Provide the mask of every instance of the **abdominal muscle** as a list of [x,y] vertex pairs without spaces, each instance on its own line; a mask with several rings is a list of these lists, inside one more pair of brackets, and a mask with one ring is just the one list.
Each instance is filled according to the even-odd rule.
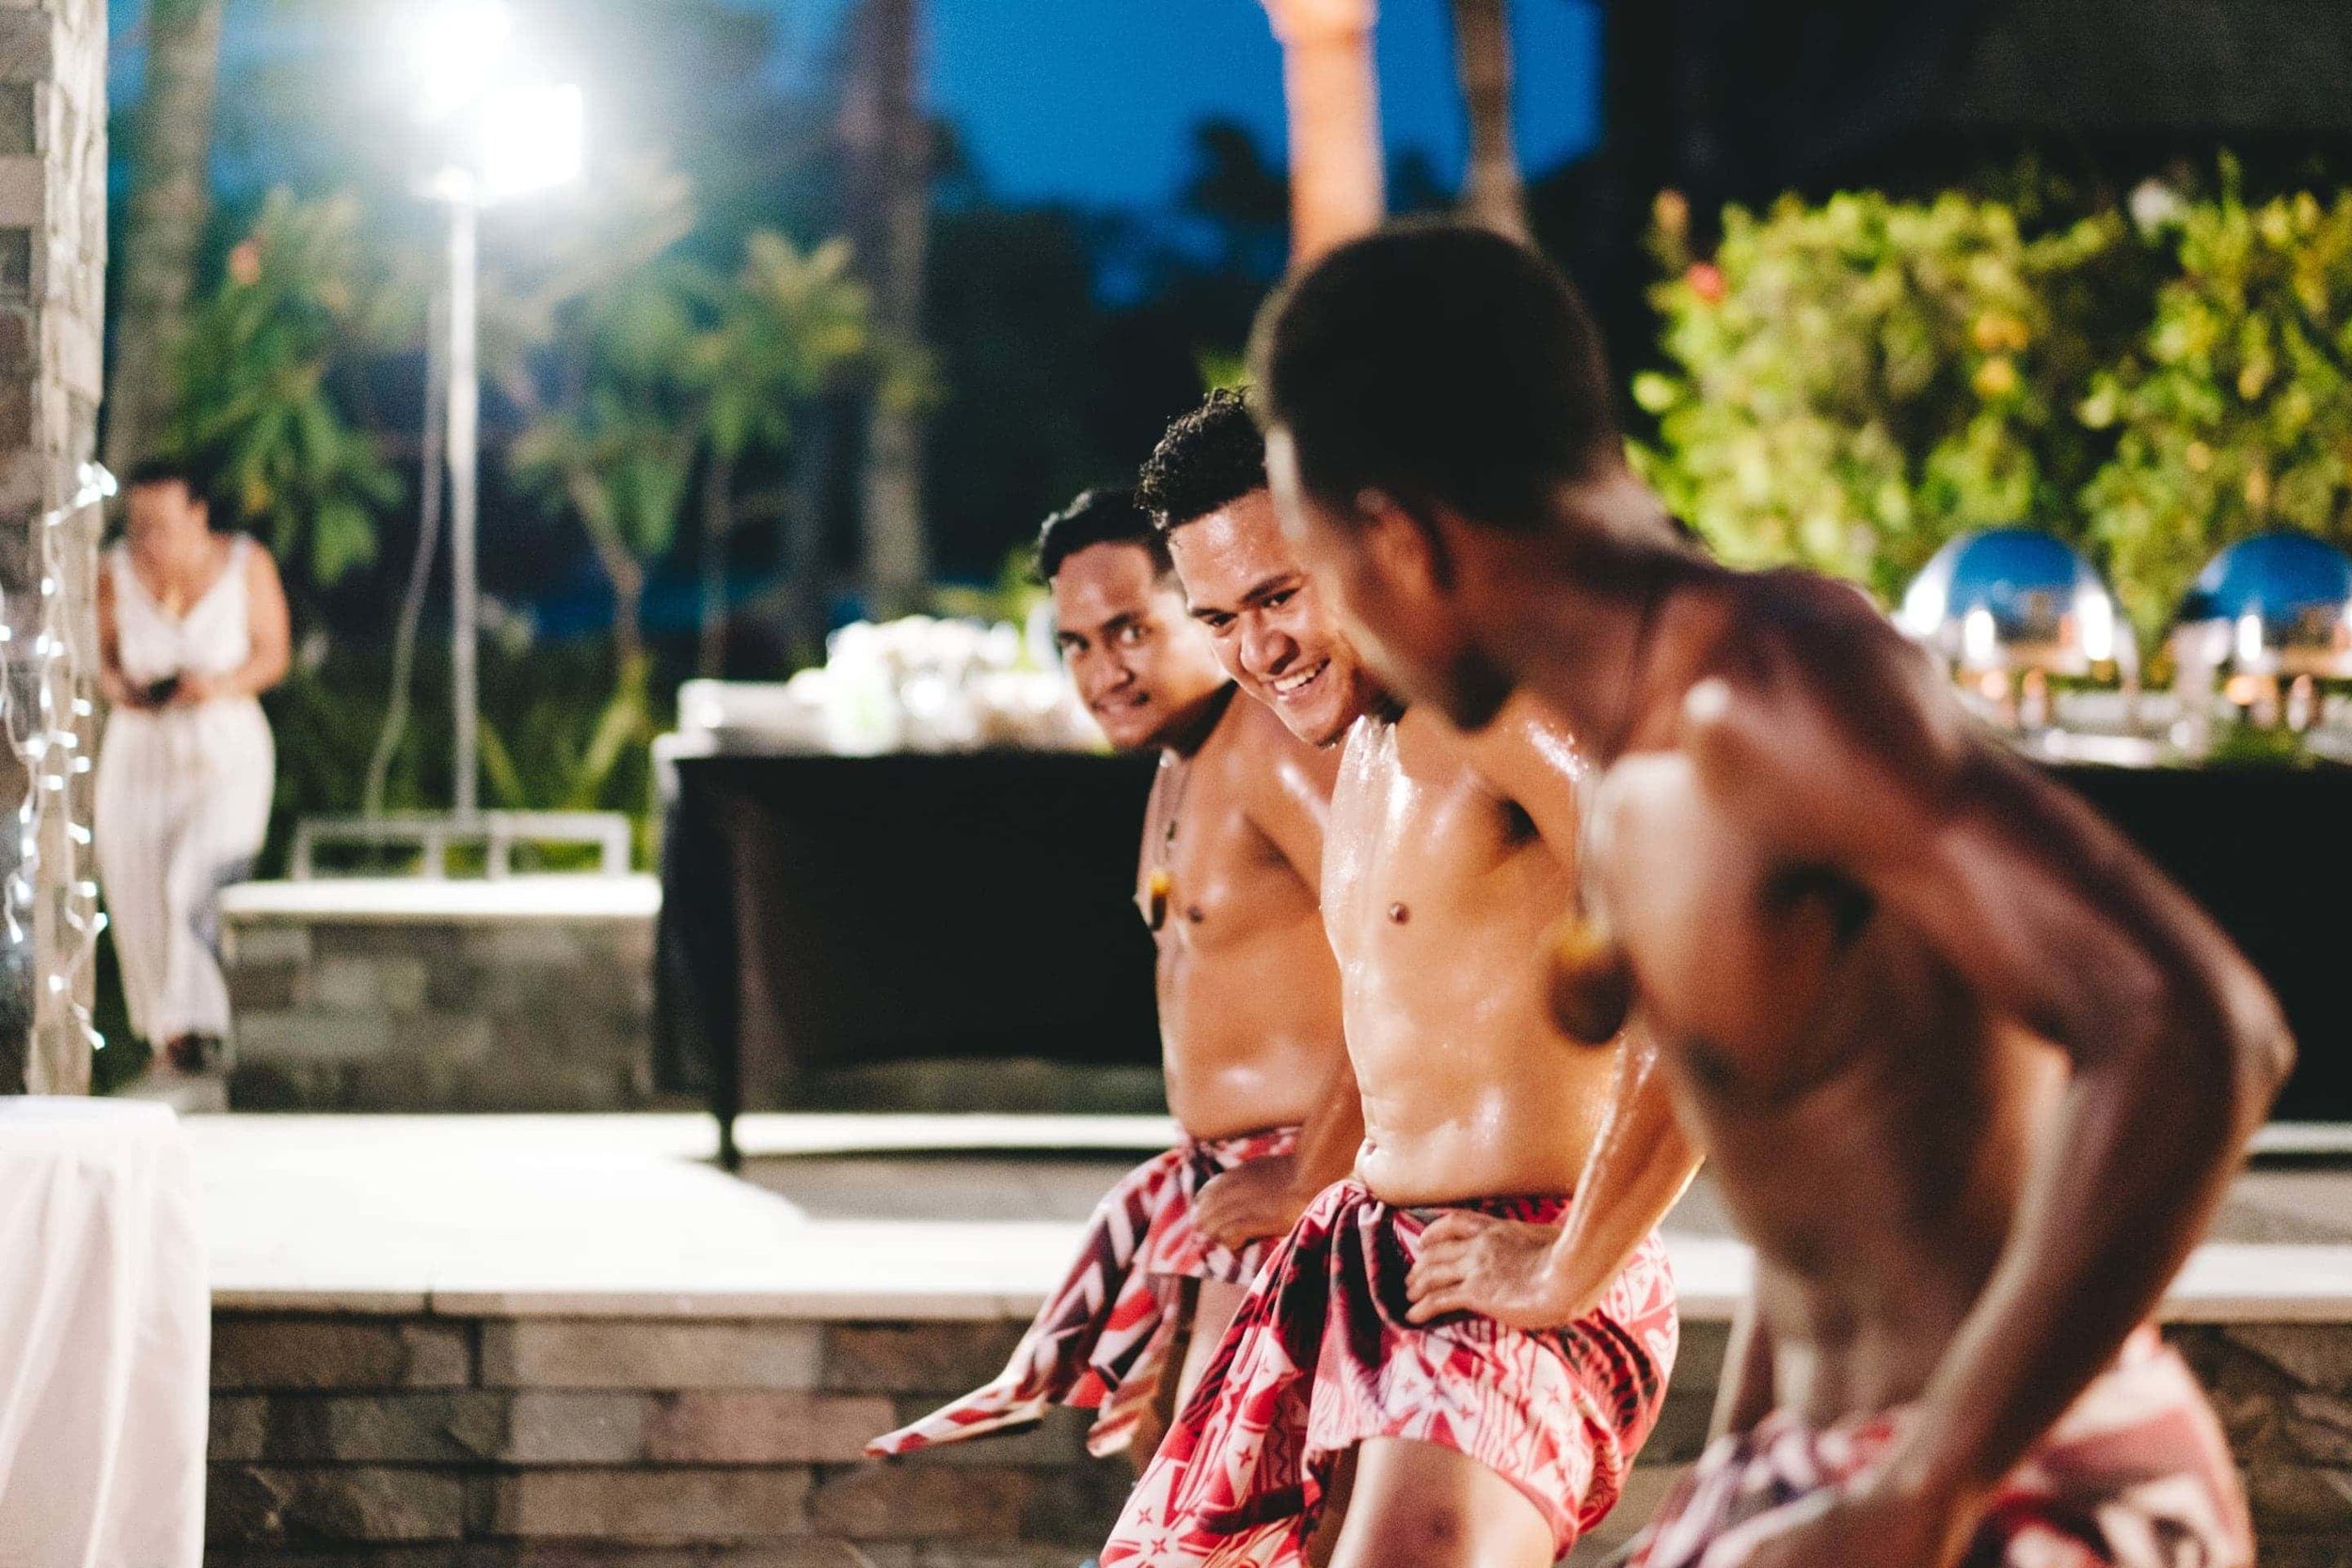
[[[2018,1196],[2048,1114],[2064,1085],[2063,1062],[2047,1047],[1955,1008],[1940,1012],[1919,992],[1885,984],[1866,988],[1865,1006],[1822,1007],[1815,1022],[1834,1037],[1820,1042],[1843,1068],[1801,1094],[1777,1101],[1686,1085],[1689,1119],[1708,1146],[1720,1190],[1757,1257],[1756,1299],[1773,1346],[1776,1402],[1817,1428],[1916,1400],[1984,1290],[2009,1239]],[[1882,1039],[1836,1038],[1850,1029]]]
[[1342,1049],[1336,978],[1319,915],[1304,901],[1294,915],[1233,933],[1230,941],[1165,944],[1159,969],[1166,1085],[1170,1112],[1189,1135],[1208,1140],[1304,1122],[1330,1083]]
[[1398,1207],[1437,1206],[1490,1197],[1572,1194],[1613,1092],[1614,1053],[1568,1042],[1539,1015],[1531,985],[1527,995],[1449,1018],[1350,1006],[1350,1046],[1362,1095],[1367,1132],[1355,1173],[1375,1197]]

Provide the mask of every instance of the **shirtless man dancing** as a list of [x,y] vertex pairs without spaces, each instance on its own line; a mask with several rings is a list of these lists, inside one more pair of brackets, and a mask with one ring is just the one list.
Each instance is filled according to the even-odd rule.
[[[1270,1259],[1200,1394],[1185,1408],[1102,1556],[1104,1564],[1290,1564],[1327,1546],[1336,1564],[1549,1566],[1608,1510],[1657,1414],[1677,1339],[1672,1284],[1654,1229],[1694,1167],[1652,1079],[1623,1102],[1619,1053],[1569,1040],[1550,1021],[1541,976],[1527,957],[1569,905],[1575,825],[1565,736],[1533,712],[1515,711],[1472,742],[1420,709],[1399,713],[1323,610],[1278,526],[1257,428],[1239,398],[1222,394],[1172,429],[1145,470],[1143,497],[1163,517],[1192,609],[1242,689],[1316,746],[1345,745],[1324,866],[1325,923],[1341,963],[1348,1050],[1360,1088],[1366,1132],[1352,1177],[1324,1193]],[[1486,1318],[1408,1311],[1408,1277],[1427,1236],[1500,1226],[1541,1238],[1535,1252],[1560,1266],[1533,1286],[1554,1311],[1528,1333]],[[1615,1162],[1620,1188],[1593,1194],[1585,1172],[1607,1130],[1610,1147],[1642,1145],[1651,1160]],[[1336,1534],[1315,1538],[1326,1505],[1345,1499]]]
[[[1291,1191],[1301,1171],[1343,1162],[1361,1132],[1342,1041],[1337,972],[1317,914],[1324,823],[1337,760],[1299,741],[1257,705],[1237,702],[1208,641],[1187,617],[1164,541],[1126,491],[1089,491],[1043,525],[1037,560],[1056,602],[1059,643],[1084,702],[1115,747],[1161,753],[1148,811],[1136,896],[1158,945],[1157,987],[1168,1101],[1185,1141],[1126,1177],[1098,1207],[1077,1263],[994,1383],[914,1425],[874,1440],[868,1452],[889,1455],[1035,1422],[1054,1402],[1100,1408],[1089,1448],[1147,1459],[1159,1435],[1155,1396],[1183,1398],[1200,1379],[1263,1256],[1235,1220],[1250,1200],[1272,1203],[1286,1220],[1313,1196]],[[1196,1202],[1215,1176],[1246,1170],[1221,1199]],[[1182,1369],[1173,1390],[1159,1388],[1168,1365]]]
[[[1591,790],[1584,938],[1564,952],[1556,989],[1582,1013],[1629,1001],[1758,1260],[1755,1305],[1726,1371],[1722,1436],[1635,1551],[1645,1568],[2244,1568],[2253,1560],[2245,1506],[2217,1424],[2187,1370],[2146,1325],[2217,1206],[2293,1056],[2280,1010],[2256,974],[2204,915],[2079,800],[1972,727],[1931,667],[1851,589],[1799,573],[1734,574],[1692,551],[1625,464],[1593,328],[1563,278],[1532,252],[1476,230],[1399,228],[1336,251],[1268,306],[1253,346],[1277,495],[1304,558],[1385,675],[1471,733],[1488,734],[1532,697],[1565,716],[1600,775]],[[1466,1255],[1446,1298],[1514,1317],[1511,1260]]]

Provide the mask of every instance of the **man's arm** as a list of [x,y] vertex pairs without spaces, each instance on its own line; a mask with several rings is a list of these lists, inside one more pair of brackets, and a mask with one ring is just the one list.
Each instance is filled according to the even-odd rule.
[[1740,1302],[1733,1322],[1709,1424],[1709,1440],[1727,1435],[1744,1435],[1776,1407],[1776,1383],[1771,1337],[1753,1291]]
[[[1424,1232],[1421,1256],[1408,1279],[1412,1321],[1424,1322],[1452,1311],[1473,1310],[1520,1327],[1557,1327],[1590,1311],[1643,1242],[1658,1227],[1687,1188],[1703,1157],[1680,1128],[1657,1047],[1637,1026],[1621,1034],[1612,1101],[1586,1161],[1568,1219],[1559,1228],[1516,1225],[1461,1210],[1441,1217]],[[1581,766],[1565,728],[1523,704],[1472,746],[1472,765],[1524,813],[1572,879],[1578,875],[1579,811],[1576,782]]]
[[[1196,1222],[1205,1234],[1228,1246],[1287,1232],[1319,1192],[1351,1173],[1364,1134],[1360,1093],[1344,1050],[1335,1053],[1332,1069],[1301,1128],[1295,1151],[1288,1157],[1253,1162],[1218,1176],[1204,1186],[1196,1205]],[[1337,752],[1309,748],[1290,736],[1270,714],[1255,708],[1246,718],[1266,728],[1257,743],[1274,748],[1270,763],[1256,773],[1257,787],[1244,804],[1249,820],[1319,898],[1326,824],[1339,761]]]
[[1663,1222],[1696,1173],[1703,1156],[1679,1127],[1654,1043],[1637,1025],[1619,1037],[1617,1076],[1611,1104],[1583,1169],[1567,1220],[1558,1227],[1519,1224],[1465,1211],[1452,1211],[1429,1226],[1408,1282],[1411,1322],[1426,1322],[1454,1311],[1474,1311],[1518,1327],[1540,1329],[1569,1323],[1592,1310],[1643,1242]]
[[[1684,742],[1710,792],[1740,814],[1777,858],[1841,871],[1930,941],[1990,1005],[2058,1046],[2072,1061],[2073,1079],[2026,1177],[2010,1241],[1982,1295],[1952,1342],[1868,1499],[1905,1518],[1877,1537],[1934,1564],[1948,1560],[1991,1492],[2153,1312],[2222,1198],[2247,1139],[2265,1116],[2293,1057],[2283,1019],[2264,983],[2212,922],[2086,805],[1963,723],[1947,691],[1883,626],[1837,625],[1794,621],[1749,689],[1703,682],[1687,702]],[[1943,1537],[1901,1539],[1899,1527],[1937,1519]]]

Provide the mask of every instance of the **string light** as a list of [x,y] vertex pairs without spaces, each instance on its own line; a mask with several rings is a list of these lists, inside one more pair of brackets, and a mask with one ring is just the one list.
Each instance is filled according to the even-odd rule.
[[[71,783],[92,768],[77,725],[96,711],[86,696],[75,622],[61,585],[67,578],[68,523],[117,494],[117,481],[102,465],[81,464],[72,498],[36,520],[39,601],[29,665],[11,659],[18,643],[5,594],[0,592],[0,732],[25,772],[29,786],[18,812],[19,864],[0,898],[8,942],[20,948],[38,928],[36,908],[43,877],[41,842],[53,818],[61,818],[64,864],[54,880],[66,939],[34,954],[38,988],[64,1001],[72,1022],[91,1049],[103,1049],[107,1042],[95,1027],[81,981],[94,965],[97,939],[108,923],[99,905],[99,884],[86,874],[83,852],[93,843],[89,827],[74,819]],[[28,713],[17,693],[20,675],[35,695]]]

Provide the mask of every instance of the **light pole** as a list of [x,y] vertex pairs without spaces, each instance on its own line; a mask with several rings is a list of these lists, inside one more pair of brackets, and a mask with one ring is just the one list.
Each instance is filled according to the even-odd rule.
[[449,474],[453,589],[453,810],[460,821],[470,822],[478,812],[479,749],[477,522],[479,455],[478,281],[478,204],[471,198],[450,199],[447,420],[446,448]]
[[480,394],[478,354],[479,219],[483,209],[496,202],[557,187],[577,179],[582,166],[585,134],[583,95],[576,86],[509,82],[511,25],[501,7],[486,3],[451,8],[423,30],[430,53],[423,113],[451,131],[450,162],[426,183],[427,195],[448,207],[447,455],[453,588],[453,813],[461,824],[470,824],[479,814],[479,594],[477,551]]

